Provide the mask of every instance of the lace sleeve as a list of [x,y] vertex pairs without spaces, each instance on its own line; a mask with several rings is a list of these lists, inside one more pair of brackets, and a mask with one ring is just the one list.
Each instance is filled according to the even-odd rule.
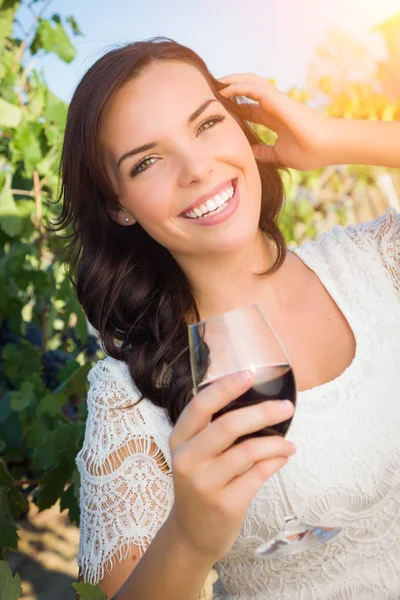
[[113,359],[107,358],[96,365],[89,374],[88,415],[83,446],[75,459],[81,476],[80,498],[80,539],[78,562],[83,581],[94,584],[99,582],[104,576],[104,568],[110,571],[116,559],[120,561],[127,557],[135,545],[141,557],[166,519],[173,504],[173,487],[167,446],[169,427],[167,419],[160,410],[145,399],[141,399],[131,380],[126,366]]
[[349,227],[347,231],[356,244],[364,251],[370,254],[374,250],[378,253],[378,257],[383,264],[392,280],[396,290],[400,291],[400,215],[395,210],[391,208],[382,216],[371,222]]

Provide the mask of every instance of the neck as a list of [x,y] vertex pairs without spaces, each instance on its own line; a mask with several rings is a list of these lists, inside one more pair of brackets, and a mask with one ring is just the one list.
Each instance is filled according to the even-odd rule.
[[234,253],[213,254],[209,256],[201,255],[182,258],[176,257],[190,283],[197,306],[202,320],[207,319],[214,315],[229,311],[253,302],[257,299],[260,290],[265,284],[265,279],[257,275],[267,271],[275,261],[276,251],[274,244],[267,240],[263,232],[259,229],[255,238],[247,245]]

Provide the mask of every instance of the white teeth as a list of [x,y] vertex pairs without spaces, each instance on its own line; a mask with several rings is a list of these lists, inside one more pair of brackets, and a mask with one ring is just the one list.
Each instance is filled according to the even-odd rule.
[[206,203],[199,206],[190,211],[182,214],[188,218],[205,218],[223,210],[226,203],[234,196],[235,190],[233,186],[231,186],[213,197],[213,199],[209,199]]
[[223,200],[225,201],[230,198],[233,194],[234,191],[233,188],[230,188],[230,189],[223,192],[222,195]]

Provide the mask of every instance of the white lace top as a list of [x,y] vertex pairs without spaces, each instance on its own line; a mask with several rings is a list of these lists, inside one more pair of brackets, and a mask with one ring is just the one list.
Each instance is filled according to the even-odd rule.
[[[281,472],[295,511],[308,523],[341,525],[342,532],[329,543],[295,556],[269,561],[256,560],[252,554],[257,546],[277,533],[283,522],[283,509],[272,479],[265,483],[249,507],[241,532],[230,551],[216,566],[222,587],[213,597],[234,600],[276,599],[295,600],[400,600],[400,216],[389,210],[386,215],[373,222],[344,229],[339,227],[296,250],[304,263],[316,273],[347,319],[356,339],[356,354],[350,366],[336,379],[298,395],[297,409],[288,437],[296,442],[297,452]],[[103,577],[105,567],[126,556],[132,544],[139,546],[141,556],[170,512],[173,501],[173,490],[168,442],[171,426],[164,411],[145,399],[141,400],[125,365],[107,357],[93,368],[89,376],[88,416],[84,444],[76,459],[81,477],[81,534],[78,561],[85,581],[96,583]],[[161,470],[162,456],[167,462]]]

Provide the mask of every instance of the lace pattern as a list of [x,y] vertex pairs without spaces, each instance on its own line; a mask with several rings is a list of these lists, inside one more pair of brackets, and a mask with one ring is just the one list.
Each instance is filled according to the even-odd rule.
[[[251,503],[239,535],[230,551],[217,565],[220,580],[215,587],[214,600],[400,600],[400,394],[398,388],[400,345],[400,217],[390,210],[384,216],[371,223],[346,229],[340,227],[295,251],[300,258],[316,273],[347,319],[356,340],[356,352],[353,362],[339,377],[325,384],[299,394],[295,417],[288,436],[297,444],[297,452],[281,472],[295,511],[309,523],[341,525],[342,533],[329,543],[299,555],[271,561],[259,561],[252,555],[258,544],[274,535],[282,525],[283,511],[273,479],[266,482]],[[168,441],[171,426],[163,411],[146,400],[140,400],[125,365],[108,358],[94,367],[90,375],[89,412],[84,445],[76,460],[81,474],[81,541],[78,560],[85,580],[94,583],[102,577],[105,565],[126,555],[130,543],[137,544],[143,553],[168,515],[173,502],[173,492]]]
[[139,400],[139,393],[132,383],[126,365],[108,358],[96,365],[89,374],[90,388],[88,398],[88,415],[83,446],[76,459],[81,478],[80,506],[81,514],[80,541],[78,561],[84,581],[95,584],[104,577],[104,568],[110,571],[116,559],[120,561],[127,557],[133,545],[138,547],[141,557],[169,514],[173,501],[173,491],[168,444],[170,425],[164,412],[146,400]]

